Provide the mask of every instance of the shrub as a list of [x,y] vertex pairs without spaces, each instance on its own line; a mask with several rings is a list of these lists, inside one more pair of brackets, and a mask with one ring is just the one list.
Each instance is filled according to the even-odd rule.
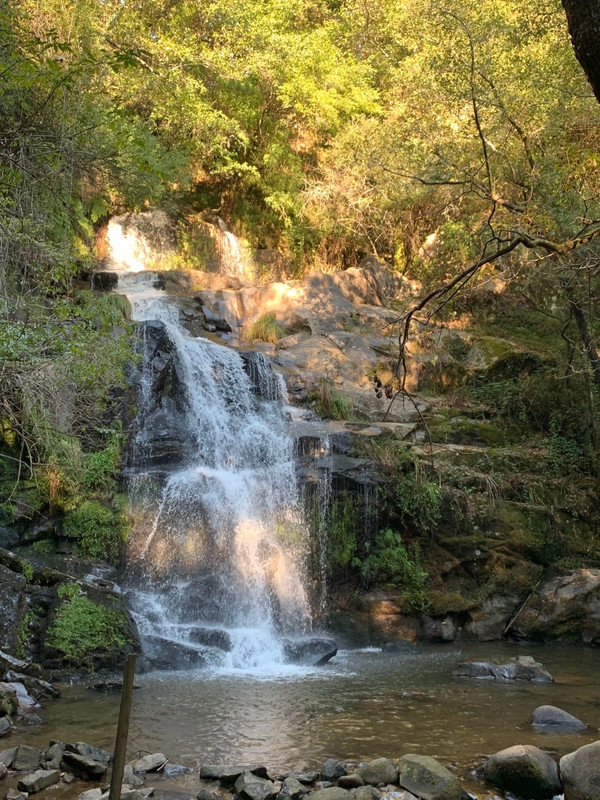
[[127,519],[124,514],[116,514],[109,508],[96,500],[89,500],[82,503],[76,510],[65,515],[63,526],[63,534],[69,538],[77,540],[80,553],[86,557],[103,559],[114,563],[119,559],[122,544],[126,537],[128,530]]
[[247,332],[247,338],[249,342],[262,341],[268,342],[274,344],[280,339],[284,337],[286,333],[284,326],[277,322],[275,312],[269,312],[259,318],[250,325]]
[[374,583],[381,584],[389,583],[401,587],[405,598],[412,607],[424,611],[429,605],[426,593],[428,575],[421,567],[419,550],[414,546],[409,553],[402,541],[401,533],[388,528],[379,533],[368,549],[369,553],[362,563],[361,570],[363,579],[368,586]]
[[64,599],[48,631],[46,644],[60,653],[68,663],[93,669],[93,654],[112,657],[118,654],[119,650],[127,645],[129,641],[128,623],[123,611],[108,608],[92,601],[83,595],[70,591],[71,587],[78,591],[76,583],[59,588],[66,588],[62,593]]

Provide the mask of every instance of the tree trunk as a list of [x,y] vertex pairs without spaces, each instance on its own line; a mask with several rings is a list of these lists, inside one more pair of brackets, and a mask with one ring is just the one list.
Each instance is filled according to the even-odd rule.
[[600,103],[600,0],[562,0],[562,4],[565,10],[573,46],[577,58],[584,70],[598,100]]

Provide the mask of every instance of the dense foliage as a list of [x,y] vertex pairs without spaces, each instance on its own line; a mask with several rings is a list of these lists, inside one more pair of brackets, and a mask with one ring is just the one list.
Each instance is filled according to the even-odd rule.
[[[215,210],[255,247],[277,247],[299,271],[316,265],[346,267],[373,253],[427,289],[450,287],[424,307],[452,319],[464,312],[456,293],[482,273],[497,271],[537,312],[554,318],[565,343],[565,353],[544,368],[561,387],[559,402],[551,409],[539,371],[500,376],[483,386],[468,386],[471,397],[510,419],[518,410],[553,439],[554,471],[595,472],[599,442],[595,432],[600,365],[595,343],[600,327],[595,313],[600,257],[592,244],[600,219],[598,154],[600,111],[572,51],[560,1],[450,0],[439,6],[420,0],[129,0],[23,0],[19,5],[0,0],[0,460],[5,484],[31,478],[38,493],[31,515],[46,501],[50,508],[77,513],[83,528],[69,531],[89,555],[101,554],[104,545],[88,536],[90,521],[121,513],[109,505],[123,437],[115,421],[118,392],[132,354],[127,334],[127,309],[119,298],[95,297],[81,280],[93,263],[95,234],[112,212],[160,206],[182,217]],[[440,514],[436,483],[419,479],[416,487],[400,474],[394,490],[401,521],[429,533]],[[348,416],[344,400],[324,377],[316,399],[323,415]],[[283,332],[268,315],[257,323],[251,337],[274,342]],[[370,557],[386,560],[392,533]],[[8,487],[3,500],[10,505],[14,492]]]

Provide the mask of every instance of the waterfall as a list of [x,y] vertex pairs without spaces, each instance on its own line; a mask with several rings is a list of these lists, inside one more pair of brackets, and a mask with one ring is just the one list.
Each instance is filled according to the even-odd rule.
[[310,628],[309,606],[303,584],[303,538],[305,527],[297,482],[293,440],[288,431],[285,386],[261,353],[241,353],[206,339],[189,336],[180,324],[176,301],[154,286],[156,276],[147,273],[120,277],[118,290],[127,294],[140,329],[137,433],[132,441],[129,480],[135,523],[129,546],[132,588],[128,597],[146,648],[157,662],[174,660],[185,666],[212,665],[228,668],[259,668],[284,661],[283,635],[303,633]]

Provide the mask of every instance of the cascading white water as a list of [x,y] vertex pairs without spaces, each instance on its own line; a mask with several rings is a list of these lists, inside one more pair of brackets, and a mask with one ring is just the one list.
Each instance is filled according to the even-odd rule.
[[[296,478],[293,441],[286,431],[285,387],[258,352],[244,360],[237,351],[205,339],[190,337],[179,323],[177,303],[153,285],[156,275],[122,276],[118,286],[130,299],[134,321],[158,321],[183,391],[181,426],[186,445],[180,462],[157,468],[149,457],[148,427],[156,423],[141,424],[133,446],[132,495],[139,508],[129,550],[138,575],[129,599],[141,632],[151,647],[168,642],[179,644],[186,655],[197,651],[201,662],[233,668],[263,667],[284,661],[281,634],[304,633],[310,622],[309,607],[303,586],[299,540],[304,529]],[[152,419],[154,366],[141,355],[139,395],[139,420]],[[149,333],[142,324],[142,338]],[[169,415],[170,405],[160,411]]]

